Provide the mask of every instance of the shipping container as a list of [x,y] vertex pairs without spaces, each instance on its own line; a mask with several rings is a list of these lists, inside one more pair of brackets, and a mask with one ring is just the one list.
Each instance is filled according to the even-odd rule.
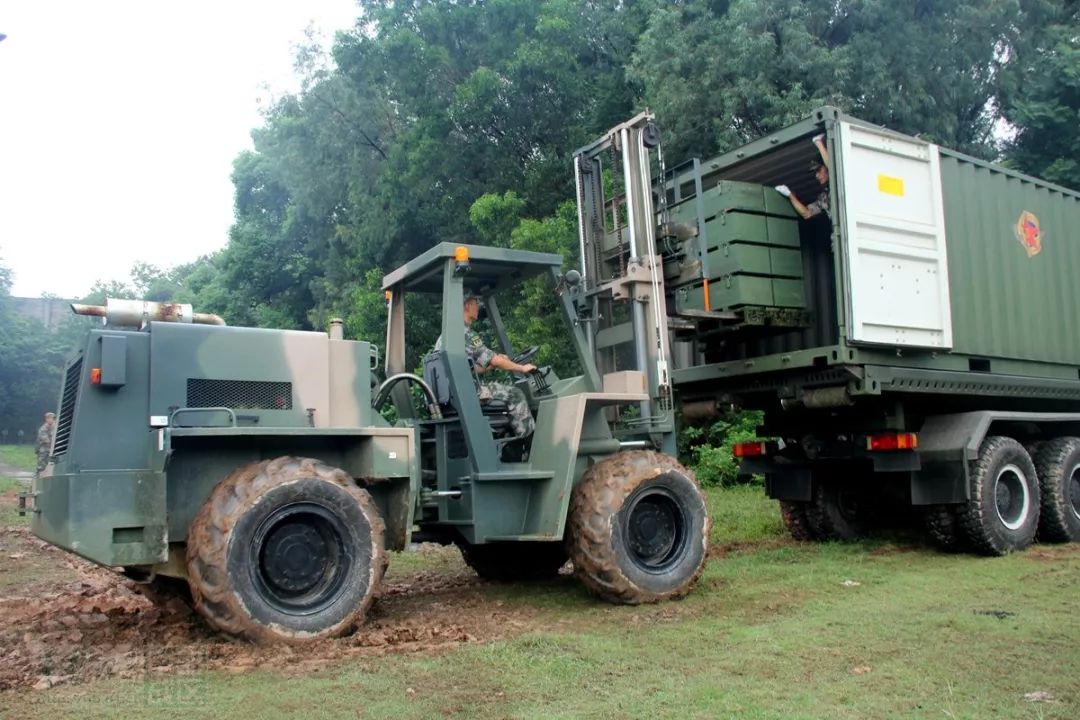
[[[933,535],[944,542],[964,542],[980,551],[1001,552],[1032,541],[1041,498],[1057,504],[1044,512],[1043,536],[1080,540],[1080,331],[1080,193],[824,108],[801,122],[713,158],[664,167],[658,131],[647,112],[607,136],[612,158],[588,145],[576,157],[584,277],[593,299],[583,318],[595,328],[595,345],[609,369],[646,369],[660,388],[667,369],[683,418],[705,418],[730,409],[764,410],[763,443],[740,450],[745,472],[765,473],[768,492],[782,502],[793,533],[839,538],[855,534],[867,512],[888,493],[924,509]],[[660,370],[636,356],[624,299],[634,293],[611,291],[638,265],[662,275],[670,349],[660,345]],[[807,205],[826,189],[829,211],[804,220],[776,188],[783,184]],[[820,154],[812,139],[822,135],[828,150],[828,185],[820,186],[810,167]],[[634,193],[635,177],[649,175],[650,191]],[[1003,520],[996,527],[977,527],[984,512]],[[987,468],[1005,475],[986,480]]]

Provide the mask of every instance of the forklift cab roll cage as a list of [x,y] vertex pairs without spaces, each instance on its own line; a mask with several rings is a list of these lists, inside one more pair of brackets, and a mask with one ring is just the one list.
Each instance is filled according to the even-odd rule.
[[[443,351],[429,354],[425,360],[425,379],[436,378],[438,387],[432,389],[438,403],[457,415],[469,454],[477,471],[493,471],[499,467],[499,442],[492,436],[491,425],[477,394],[476,381],[465,350],[465,325],[462,311],[467,292],[481,297],[502,354],[514,355],[495,294],[531,279],[547,275],[560,298],[560,304],[583,375],[557,384],[549,391],[558,394],[558,388],[572,383],[576,391],[599,392],[601,384],[582,326],[577,322],[571,296],[576,290],[561,272],[562,259],[559,255],[479,246],[463,246],[441,243],[384,277],[383,288],[387,295],[389,320],[387,326],[385,370],[388,378],[406,372],[405,295],[408,291],[440,296],[442,305],[441,331]],[[418,416],[405,388],[398,385],[391,394],[398,418],[416,421]],[[526,391],[533,412],[540,398],[534,392]]]

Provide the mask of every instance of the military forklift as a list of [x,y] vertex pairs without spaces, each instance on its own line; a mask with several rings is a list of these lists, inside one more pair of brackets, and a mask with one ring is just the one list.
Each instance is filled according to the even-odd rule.
[[[66,367],[51,464],[20,501],[38,537],[148,585],[188,587],[195,609],[215,628],[253,641],[302,643],[345,634],[365,618],[388,564],[387,551],[402,551],[421,540],[456,544],[477,574],[495,580],[539,579],[555,575],[570,560],[583,585],[602,599],[622,603],[656,602],[689,592],[705,564],[709,525],[705,501],[692,475],[673,458],[674,424],[669,391],[656,371],[655,338],[667,328],[641,326],[641,365],[598,362],[594,330],[583,313],[595,292],[558,255],[441,243],[384,278],[388,312],[384,377],[379,379],[377,350],[369,342],[344,340],[339,322],[326,333],[227,327],[186,307],[125,300],[75,311],[104,316],[105,326],[91,330]],[[561,379],[549,367],[516,379],[535,418],[535,432],[522,438],[510,432],[506,404],[485,399],[465,350],[464,300],[467,294],[483,298],[500,350],[524,363],[537,349],[514,354],[496,298],[538,277],[554,292],[582,374]],[[425,356],[420,374],[406,368],[406,296],[421,292],[442,305],[442,348]],[[632,298],[635,290],[624,283],[599,292]],[[662,294],[639,293],[635,301],[647,311]],[[390,403],[395,411],[393,424],[380,413]]]

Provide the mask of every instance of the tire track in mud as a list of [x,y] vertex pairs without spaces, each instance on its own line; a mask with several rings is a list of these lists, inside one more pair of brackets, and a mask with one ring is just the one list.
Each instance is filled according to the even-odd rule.
[[13,554],[31,555],[39,566],[67,564],[75,575],[26,595],[14,590],[0,593],[0,693],[85,682],[104,677],[136,679],[188,674],[204,670],[243,671],[256,668],[289,671],[310,671],[349,658],[400,652],[411,653],[435,652],[473,642],[489,642],[537,629],[537,610],[526,604],[505,604],[484,591],[486,584],[462,564],[455,548],[427,548],[425,553],[450,555],[437,558],[441,570],[419,570],[395,574],[383,584],[368,621],[351,635],[305,647],[257,646],[214,631],[181,598],[171,597],[156,605],[141,592],[139,586],[116,572],[75,558],[32,537],[24,527],[0,530]]

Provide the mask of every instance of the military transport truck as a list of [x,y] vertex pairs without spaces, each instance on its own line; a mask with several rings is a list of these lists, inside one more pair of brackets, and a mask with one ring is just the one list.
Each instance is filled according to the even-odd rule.
[[[823,107],[804,121],[716,157],[665,167],[658,131],[649,112],[630,120],[575,154],[583,285],[575,311],[601,361],[601,373],[629,367],[647,372],[654,387],[671,383],[684,419],[704,419],[734,407],[764,411],[760,440],[735,447],[745,473],[761,473],[792,534],[801,539],[849,538],[858,535],[887,497],[921,508],[931,533],[941,544],[993,555],[1023,548],[1033,541],[1077,541],[1080,535],[1080,194]],[[652,286],[636,285],[641,294],[663,294],[670,337],[660,364],[638,357],[635,327],[650,321],[607,290],[615,278],[652,277]],[[820,157],[812,138],[823,135],[830,158],[827,211],[804,221],[774,186],[786,185],[807,204],[822,190],[807,166]]]
[[[344,633],[361,620],[378,591],[390,551],[404,551],[414,539],[458,544],[467,563],[483,577],[503,580],[554,576],[570,557],[577,575],[595,595],[620,603],[653,602],[686,594],[700,573],[706,556],[709,516],[694,477],[672,457],[674,423],[670,406],[651,408],[655,390],[641,371],[600,373],[572,307],[582,290],[577,270],[563,272],[559,255],[441,244],[387,276],[388,326],[384,380],[377,380],[378,353],[370,343],[343,339],[340,322],[327,333],[226,327],[218,317],[194,314],[188,306],[122,300],[75,310],[104,316],[105,326],[91,330],[66,367],[50,466],[20,500],[37,537],[155,587],[186,580],[195,607],[214,628],[258,641],[304,642]],[[528,281],[547,283],[572,343],[581,375],[560,379],[549,367],[516,379],[535,419],[535,432],[524,438],[512,434],[506,402],[483,401],[464,343],[463,301],[467,293],[484,299],[500,351],[513,356],[497,302]],[[422,376],[406,369],[405,296],[420,292],[442,307],[442,348],[425,356]],[[392,401],[398,419],[391,425],[379,411]],[[536,348],[515,357],[524,364]]]

